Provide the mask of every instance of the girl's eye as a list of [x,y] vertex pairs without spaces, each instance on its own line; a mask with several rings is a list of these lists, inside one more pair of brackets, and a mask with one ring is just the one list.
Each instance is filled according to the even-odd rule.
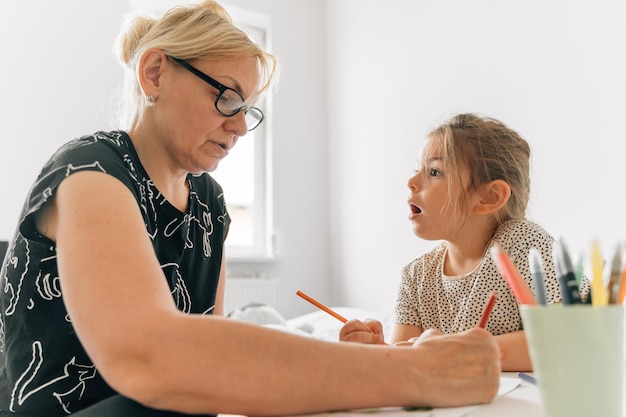
[[430,168],[428,171],[430,177],[438,177],[443,175],[442,172],[434,168]]

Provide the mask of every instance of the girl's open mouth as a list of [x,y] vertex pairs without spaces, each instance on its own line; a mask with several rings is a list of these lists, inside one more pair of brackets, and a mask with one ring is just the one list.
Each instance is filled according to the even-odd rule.
[[410,202],[409,201],[409,206],[412,213],[417,214],[421,213],[422,211],[419,207],[414,204]]

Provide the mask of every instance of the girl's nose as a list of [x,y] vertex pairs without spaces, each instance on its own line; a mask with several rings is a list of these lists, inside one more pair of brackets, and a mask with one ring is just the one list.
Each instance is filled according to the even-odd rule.
[[407,183],[408,188],[412,191],[417,191],[417,190],[419,186],[419,173],[420,172],[416,173],[411,177],[409,179]]

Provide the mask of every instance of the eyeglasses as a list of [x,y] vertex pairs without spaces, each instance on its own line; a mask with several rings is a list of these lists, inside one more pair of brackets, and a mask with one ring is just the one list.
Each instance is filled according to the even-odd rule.
[[258,108],[245,106],[243,97],[235,90],[225,86],[206,74],[194,67],[184,60],[173,57],[169,57],[175,62],[189,71],[193,74],[218,90],[219,90],[215,103],[215,107],[219,113],[227,117],[231,117],[243,110],[248,131],[252,131],[263,121],[264,117],[263,112]]

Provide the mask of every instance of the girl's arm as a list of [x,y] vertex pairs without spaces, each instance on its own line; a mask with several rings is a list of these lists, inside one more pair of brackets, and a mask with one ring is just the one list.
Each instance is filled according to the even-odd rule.
[[500,335],[495,337],[501,352],[501,362],[503,371],[532,371],[532,365],[528,349],[524,331],[520,330]]
[[406,342],[413,338],[419,337],[423,332],[422,328],[419,326],[408,325],[398,324],[394,326],[390,343],[392,345],[402,342]]

